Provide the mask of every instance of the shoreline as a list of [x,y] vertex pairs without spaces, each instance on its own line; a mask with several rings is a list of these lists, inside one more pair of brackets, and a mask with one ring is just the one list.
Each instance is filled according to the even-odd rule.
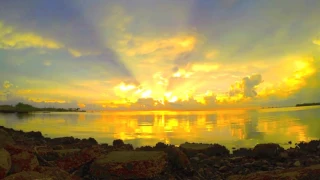
[[0,178],[7,180],[11,178],[33,176],[29,178],[49,177],[56,179],[104,179],[108,178],[115,179],[188,179],[192,180],[207,179],[249,179],[258,175],[261,179],[271,174],[276,178],[286,172],[308,171],[310,176],[320,177],[320,140],[313,140],[309,142],[299,142],[294,148],[284,149],[280,145],[272,143],[264,144],[258,144],[252,148],[241,148],[229,150],[225,146],[217,144],[183,143],[178,147],[160,142],[152,146],[145,146],[133,148],[132,144],[126,144],[121,140],[116,140],[110,145],[104,143],[100,144],[93,138],[81,139],[70,137],[49,138],[43,136],[41,132],[25,132],[0,126],[0,157],[10,159],[10,164],[4,167],[0,167]]

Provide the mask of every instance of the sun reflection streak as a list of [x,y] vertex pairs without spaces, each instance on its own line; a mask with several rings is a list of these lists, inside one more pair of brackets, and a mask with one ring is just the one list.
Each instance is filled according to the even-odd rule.
[[[45,116],[46,120],[44,123],[42,115],[36,115],[29,119],[27,123],[17,123],[14,128],[27,131],[38,130],[53,137],[70,135],[75,136],[79,135],[86,139],[88,136],[93,137],[100,141],[111,143],[113,139],[122,139],[125,141],[139,142],[139,145],[150,145],[150,142],[156,143],[160,141],[173,143],[194,142],[229,142],[240,141],[249,145],[254,142],[278,142],[283,143],[289,140],[296,141],[307,141],[314,138],[308,134],[308,124],[304,125],[294,117],[287,115],[275,118],[261,114],[256,120],[253,115],[244,110],[242,111],[229,111],[203,112],[177,112],[161,111],[134,113],[114,113],[92,114],[88,113],[76,114],[74,119],[53,113],[49,116]],[[4,118],[0,118],[0,126],[5,124]],[[58,125],[59,131],[55,130]],[[274,113],[272,111],[265,113]]]

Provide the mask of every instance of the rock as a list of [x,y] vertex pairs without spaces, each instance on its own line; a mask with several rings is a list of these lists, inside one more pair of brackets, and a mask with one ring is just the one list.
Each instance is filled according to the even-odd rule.
[[206,159],[209,157],[209,156],[203,153],[198,153],[197,152],[196,157],[199,157],[201,160]]
[[113,141],[113,146],[116,147],[120,147],[124,146],[124,144],[123,140],[119,139]]
[[243,174],[247,174],[250,173],[250,169],[246,168],[245,168],[243,172]]
[[151,151],[156,150],[152,148],[154,147],[148,146],[144,146],[136,148],[137,151]]
[[61,169],[57,167],[49,167],[39,166],[34,170],[40,173],[49,177],[50,177],[51,180],[71,180],[73,179],[71,175],[68,172],[64,171]]
[[212,177],[213,175],[213,169],[209,167],[208,167],[204,169],[204,171],[207,177]]
[[189,156],[187,157],[193,157],[198,153],[203,153],[211,146],[210,144],[190,143],[186,142],[186,143],[180,145],[181,150],[186,154]]
[[284,170],[286,168],[282,167],[275,167],[275,170]]
[[160,149],[164,149],[168,147],[168,145],[162,142],[158,142],[155,146],[155,149],[160,150]]
[[320,140],[313,140],[308,143],[304,142],[300,142],[297,146],[301,149],[300,150],[313,153],[313,152],[317,152],[318,150],[318,146],[320,146]]
[[2,129],[0,129],[0,148],[2,148],[6,146],[8,144],[13,144],[15,143],[13,139],[9,134],[8,132]]
[[308,167],[303,167],[286,169],[282,170],[278,170],[262,172],[257,172],[246,175],[236,175],[230,176],[226,179],[229,180],[267,180],[280,179],[293,180],[297,179],[302,180],[318,180],[320,176],[320,164],[316,165],[315,165]]
[[56,153],[58,157],[61,157],[59,158],[74,154],[81,151],[81,149],[63,149],[61,150],[53,150],[53,153]]
[[59,145],[52,146],[52,149],[55,150],[60,150],[64,149],[64,146],[60,145]]
[[236,174],[237,173],[244,168],[241,166],[235,166],[232,170],[232,172]]
[[[93,138],[89,137],[87,141],[89,141],[87,142],[93,145],[98,145],[98,142]],[[86,140],[86,139],[85,138],[85,140]]]
[[287,159],[289,156],[287,152],[281,152],[279,155],[280,158]]
[[33,171],[39,164],[37,157],[33,154],[29,152],[22,152],[11,156],[12,162],[12,166],[10,172],[12,173],[16,173],[24,171]]
[[262,161],[256,160],[258,161],[254,161],[252,164],[252,166],[259,167],[260,167],[266,164],[264,161]]
[[32,146],[31,148],[30,146],[28,147],[19,145],[13,144],[8,144],[3,148],[5,149],[9,152],[11,156],[17,154],[24,152],[34,153],[33,152]]
[[11,158],[10,154],[5,150],[6,149],[0,148],[0,179],[4,178],[10,169],[11,167]]
[[71,156],[75,154],[80,152],[82,150],[80,149],[67,149],[57,150],[53,150],[53,148],[43,147],[37,149],[39,155],[44,159],[48,161],[55,161],[59,159],[63,158],[67,156]]
[[178,169],[191,170],[191,164],[186,154],[179,149],[180,148],[174,147],[168,147],[165,151],[167,154],[169,162],[172,165],[174,169]]
[[79,142],[76,144],[74,144],[71,148],[70,146],[71,150],[73,148],[81,148],[79,149],[87,148],[97,145],[98,145],[98,143],[95,139],[90,137],[91,138],[79,140],[81,141]]
[[242,161],[243,159],[243,157],[233,157],[229,158],[229,161],[233,163],[238,163]]
[[270,167],[267,165],[262,165],[260,168],[260,170],[264,171],[268,171]]
[[271,143],[267,143],[269,144],[259,144],[255,146],[253,150],[253,154],[257,157],[264,158],[269,158],[277,156],[279,153],[284,151],[284,149],[277,144]]
[[297,148],[290,148],[285,151],[287,152],[289,157],[291,157],[295,158],[296,157],[300,157],[302,155],[301,151]]
[[47,139],[47,142],[52,145],[68,145],[75,144],[81,141],[79,140],[81,139],[76,139],[73,137],[58,137],[60,138]]
[[223,166],[219,168],[220,173],[221,172],[225,172],[228,171],[229,168],[227,166]]
[[[56,152],[54,152],[53,148],[52,148],[45,146],[40,146],[35,149],[37,153],[41,158],[42,159],[46,160],[47,161],[54,161],[60,158],[59,154]],[[41,163],[44,163],[40,161],[40,166],[41,165],[42,165]]]
[[43,138],[44,138],[41,132],[37,131],[36,132],[32,131],[30,132],[26,132],[26,136],[38,139]]
[[251,163],[246,163],[242,165],[247,168],[252,167],[253,164]]
[[296,167],[302,166],[301,165],[300,161],[295,161],[293,165]]
[[66,156],[62,158],[55,161],[58,167],[68,172],[74,171],[83,165],[93,160],[97,157],[101,155],[101,149],[98,147],[94,147],[90,148],[86,148],[82,150],[79,152],[73,153],[72,155]]
[[224,146],[218,144],[214,144],[208,148],[207,149],[205,154],[209,155],[210,156],[225,156],[230,154],[230,151]]
[[276,166],[284,166],[284,163],[278,162],[276,162]]
[[229,150],[224,146],[222,146],[218,144],[211,144],[193,143],[183,143],[185,144],[181,144],[180,147],[188,156],[188,157],[192,157],[196,155],[197,153],[201,153],[205,154],[209,156],[220,156],[229,155]]
[[199,162],[200,160],[200,158],[198,157],[194,157],[190,158],[190,161],[195,162]]
[[253,153],[252,149],[242,148],[239,149],[235,150],[234,149],[233,154],[235,156],[239,156],[237,157],[241,156],[244,156],[249,157],[253,155]]
[[166,160],[167,156],[164,152],[160,151],[115,151],[105,155],[103,155],[94,161],[91,166],[90,171],[95,178],[110,179],[111,175],[121,179],[130,179],[147,178],[151,178],[157,175],[163,171],[167,163]]
[[204,164],[208,166],[212,166],[215,165],[216,161],[214,159],[210,158],[202,160],[201,159],[201,164]]
[[3,179],[4,180],[41,180],[39,179],[44,180],[51,180],[53,179],[48,176],[35,171],[23,171],[21,172],[10,175]]
[[124,144],[124,142],[120,139],[116,139],[118,140],[114,140],[113,143],[113,150],[115,151],[119,151],[119,150],[121,151],[126,150],[124,151],[129,150],[134,150],[133,146],[130,144]]

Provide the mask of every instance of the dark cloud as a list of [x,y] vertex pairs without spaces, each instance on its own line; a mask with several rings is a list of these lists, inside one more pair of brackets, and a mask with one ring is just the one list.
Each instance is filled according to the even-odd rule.
[[217,96],[213,95],[211,96],[206,96],[204,99],[207,106],[217,105],[216,104],[217,102],[216,97]]
[[259,74],[255,74],[257,75],[251,75],[253,76],[243,78],[242,82],[243,84],[243,92],[246,98],[247,97],[253,97],[257,95],[257,92],[255,91],[255,87],[261,83],[262,83],[262,76]]
[[96,26],[93,22],[93,20],[88,20],[84,15],[84,13],[80,7],[79,2],[71,0],[69,1],[53,1],[31,0],[27,2],[23,1],[14,0],[10,1],[1,2],[0,11],[0,17],[7,25],[15,27],[17,32],[31,32],[46,38],[52,39],[64,45],[65,50],[69,50],[71,49],[76,51],[80,54],[92,54],[94,55],[82,57],[89,62],[93,59],[105,62],[104,67],[115,74],[121,74],[132,77],[132,74],[122,61],[117,57],[115,52],[109,48],[105,46],[106,39],[101,38],[101,36],[96,30]]
[[241,94],[245,97],[253,97],[257,96],[257,91],[256,93],[255,87],[261,83],[262,83],[262,76],[259,74],[255,74],[248,77],[244,77],[241,81],[242,82],[239,82],[234,85],[232,85],[230,92],[229,90],[229,94],[230,96],[234,96],[240,94]]
[[77,2],[72,0],[68,1],[63,1],[61,0],[53,1],[31,0],[27,2],[25,1],[13,0],[11,1],[7,1],[1,2],[0,13],[1,20],[5,21],[6,24],[11,25],[21,32],[32,32],[47,38],[50,38],[63,43],[66,47],[76,49],[80,51],[96,50],[100,50],[104,46],[95,30],[93,24],[84,18],[83,14],[77,6]]

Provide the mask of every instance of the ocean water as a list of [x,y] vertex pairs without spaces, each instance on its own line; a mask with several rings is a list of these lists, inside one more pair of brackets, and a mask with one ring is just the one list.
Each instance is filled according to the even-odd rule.
[[[201,112],[201,111],[185,111],[176,112],[168,111],[144,112],[64,112],[21,114],[0,114],[0,125],[7,127],[25,131],[41,131],[45,137],[56,137],[71,136],[79,138],[84,138],[93,137],[100,143],[105,143],[112,144],[113,139],[123,139],[126,143],[130,143],[135,147],[149,145],[153,146],[158,142],[163,142],[176,145],[186,142],[211,143],[218,143],[226,146],[229,148],[252,147],[259,143],[264,143],[271,142],[278,143],[286,148],[294,146],[294,143],[302,141],[309,141],[313,139],[320,139],[320,106],[314,106],[310,107],[297,107],[247,110],[243,109],[229,110],[221,110]],[[292,141],[293,145],[289,145],[287,141]]]

